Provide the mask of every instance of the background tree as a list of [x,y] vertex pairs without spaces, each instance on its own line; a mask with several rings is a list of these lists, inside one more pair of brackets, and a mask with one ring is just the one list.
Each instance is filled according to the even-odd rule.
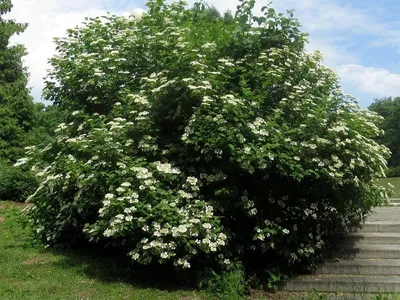
[[388,164],[391,170],[392,170],[391,174],[395,176],[400,175],[400,170],[397,172],[392,172],[396,169],[400,167],[400,97],[391,98],[393,97],[389,97],[387,98],[375,99],[374,103],[372,103],[369,107],[370,110],[375,112],[384,117],[384,119],[381,126],[385,133],[383,136],[379,136],[376,140],[384,145],[389,148],[391,152],[391,156],[388,160]]
[[34,145],[38,147],[44,146],[48,144],[55,136],[55,132],[54,132],[58,125],[62,122],[63,118],[63,113],[60,107],[55,105],[46,105],[40,102],[34,104],[34,125],[32,129],[29,133],[27,137],[27,143],[30,145]]
[[13,20],[5,20],[3,16],[11,10],[12,4],[10,0],[0,0],[0,159],[12,162],[16,160],[23,152],[22,148],[27,145],[27,133],[32,129],[35,120],[34,105],[29,89],[27,87],[28,80],[26,70],[22,62],[22,58],[26,53],[24,46],[20,45],[16,45],[10,46],[10,39],[13,35],[22,33],[26,29],[27,24],[18,23]]
[[13,20],[3,18],[12,8],[12,4],[10,0],[0,0],[0,199],[21,201],[25,200],[28,195],[34,191],[37,186],[37,180],[29,170],[22,168],[14,168],[12,165],[24,152],[23,148],[33,142],[38,140],[30,136],[33,128],[37,122],[33,100],[27,87],[28,79],[26,70],[22,62],[22,57],[27,53],[23,45],[16,45],[10,46],[10,39],[13,35],[22,33],[28,25],[19,23]]

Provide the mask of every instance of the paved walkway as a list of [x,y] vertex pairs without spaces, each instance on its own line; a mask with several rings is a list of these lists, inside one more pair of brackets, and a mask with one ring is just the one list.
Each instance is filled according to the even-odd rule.
[[368,217],[368,221],[370,222],[381,221],[400,221],[400,207],[396,207],[392,206],[393,207],[382,207],[376,208],[374,209],[372,214]]

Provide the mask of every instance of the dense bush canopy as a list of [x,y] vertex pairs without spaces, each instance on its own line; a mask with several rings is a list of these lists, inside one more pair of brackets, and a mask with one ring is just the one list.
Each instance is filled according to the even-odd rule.
[[306,34],[302,33],[295,19],[265,7],[260,18],[251,14],[254,1],[241,1],[235,16],[213,17],[205,7],[199,4],[193,9],[186,9],[182,1],[168,5],[160,0],[148,2],[148,11],[139,22],[133,17],[108,16],[88,20],[83,26],[68,30],[68,37],[57,40],[58,55],[51,59],[52,69],[47,79],[46,97],[59,105],[67,114],[65,123],[58,126],[56,139],[40,152],[30,149],[20,164],[30,161],[42,180],[41,187],[28,199],[33,205],[27,212],[37,236],[49,245],[86,241],[119,247],[140,263],[168,263],[184,269],[206,263],[226,266],[235,261],[251,266],[263,266],[269,273],[284,272],[295,266],[312,264],[324,246],[326,238],[360,222],[374,205],[380,204],[387,194],[374,180],[384,175],[388,150],[371,139],[382,133],[376,126],[379,116],[369,111],[360,109],[354,99],[341,91],[335,73],[323,66],[320,52],[310,54],[305,51]]

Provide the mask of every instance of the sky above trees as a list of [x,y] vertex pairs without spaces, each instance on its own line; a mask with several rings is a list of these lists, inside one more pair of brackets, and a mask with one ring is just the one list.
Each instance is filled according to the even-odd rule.
[[[325,64],[332,68],[339,74],[343,88],[346,92],[357,97],[362,106],[366,107],[376,98],[387,96],[398,96],[400,92],[400,28],[396,16],[396,12],[400,11],[400,2],[393,0],[382,0],[378,1],[366,0],[278,0],[271,5],[281,12],[287,9],[295,9],[295,15],[304,26],[304,30],[310,33],[308,49],[313,50],[318,49],[324,54]],[[13,42],[24,43],[29,53],[24,59],[31,75],[30,84],[35,101],[41,101],[41,91],[43,87],[43,78],[46,74],[47,61],[54,53],[53,37],[63,36],[67,28],[73,27],[83,21],[86,16],[94,16],[103,15],[108,11],[118,14],[128,14],[135,8],[145,8],[145,1],[122,0],[13,0],[14,7],[10,16],[21,22],[26,22],[30,25],[24,34],[13,38]],[[222,10],[235,10],[238,0],[210,0],[207,2]],[[271,0],[258,0],[257,5],[258,9],[267,4]]]

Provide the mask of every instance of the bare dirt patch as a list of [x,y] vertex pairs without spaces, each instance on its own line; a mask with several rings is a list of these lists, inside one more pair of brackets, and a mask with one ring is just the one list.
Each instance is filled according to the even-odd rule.
[[79,299],[89,299],[93,296],[94,292],[94,289],[85,289],[87,290],[80,291],[78,294]]
[[0,224],[4,222],[5,220],[5,218],[1,216],[0,217]]
[[31,204],[23,202],[4,201],[0,201],[0,209],[3,209],[9,207],[14,207],[22,209]]
[[45,264],[49,261],[41,259],[36,257],[37,258],[32,258],[24,261],[23,264],[24,265],[30,265],[41,264]]

